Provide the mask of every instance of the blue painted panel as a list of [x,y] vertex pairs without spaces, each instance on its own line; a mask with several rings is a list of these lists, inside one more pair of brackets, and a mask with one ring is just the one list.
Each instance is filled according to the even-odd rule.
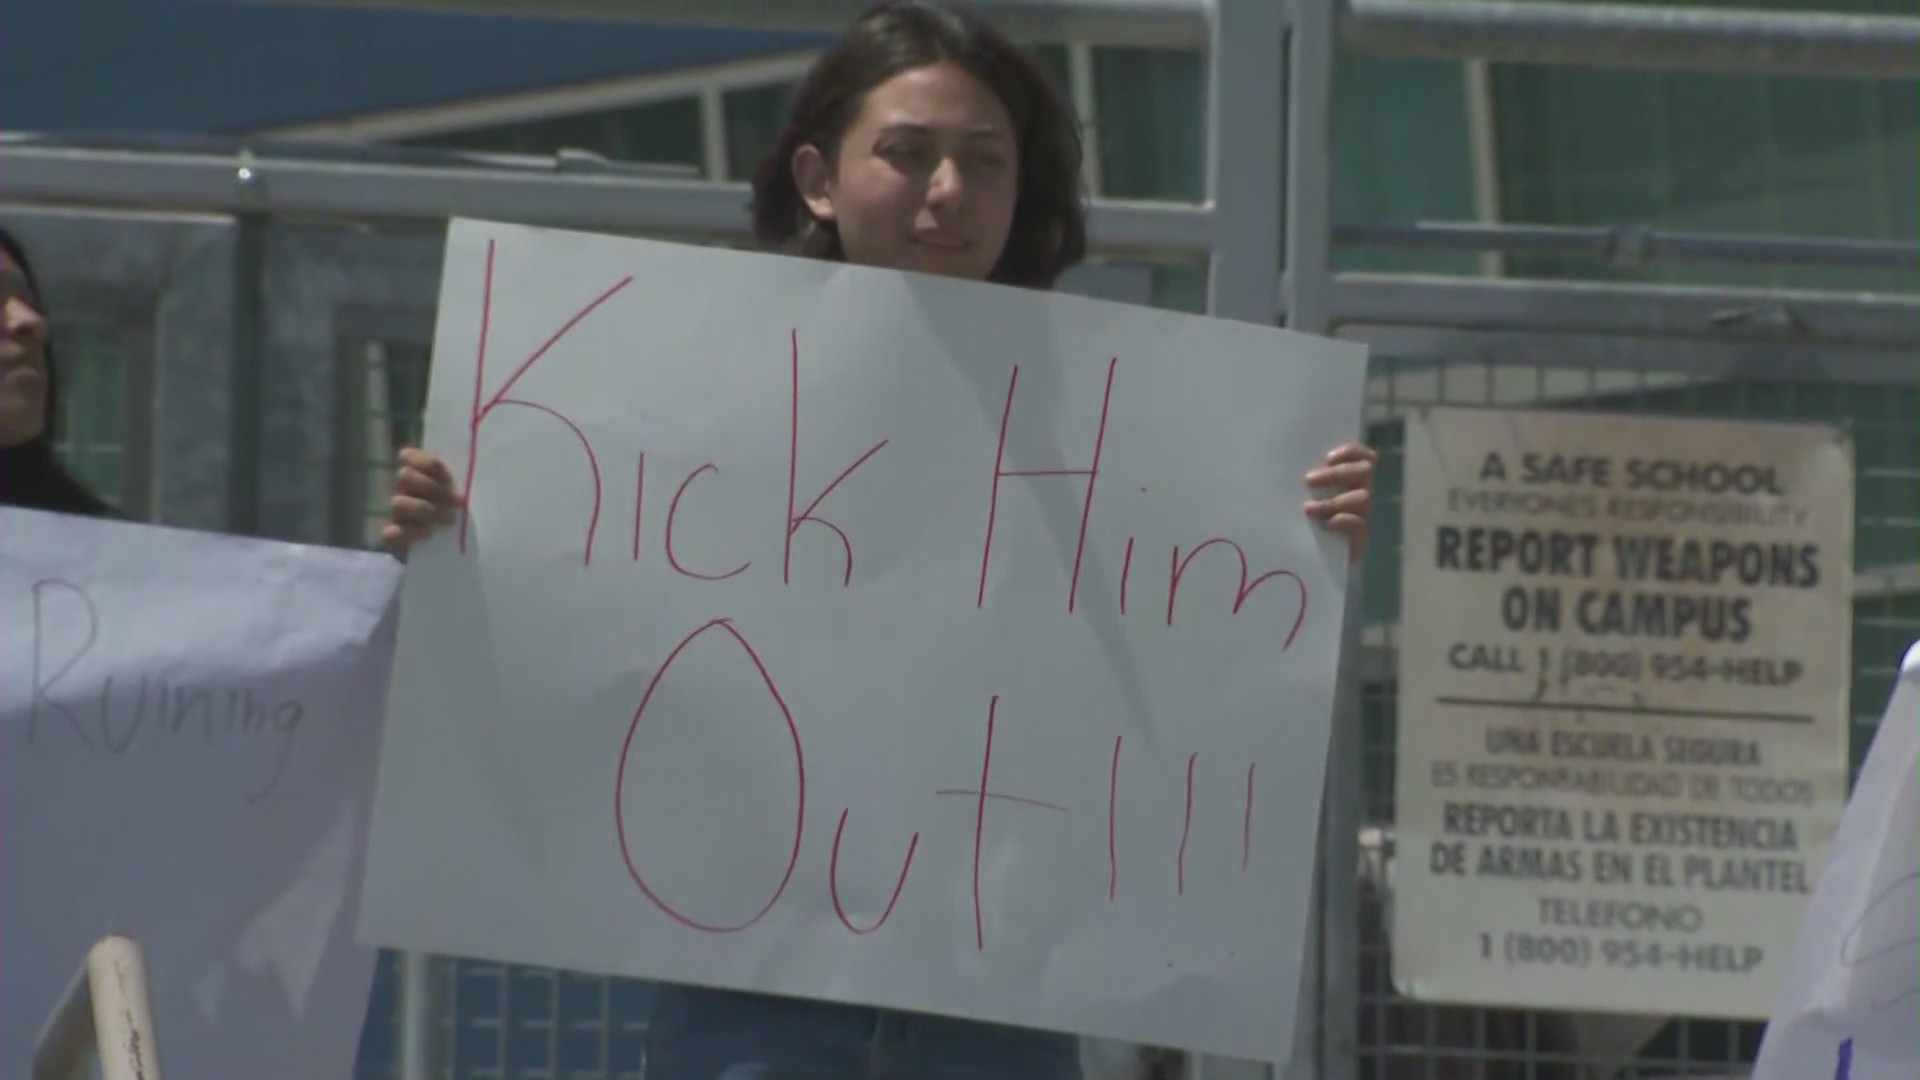
[[386,109],[452,102],[481,96],[704,65],[816,45],[819,34],[416,12],[235,3],[222,0],[12,0],[0,5],[0,127],[71,133],[183,132],[234,133]]

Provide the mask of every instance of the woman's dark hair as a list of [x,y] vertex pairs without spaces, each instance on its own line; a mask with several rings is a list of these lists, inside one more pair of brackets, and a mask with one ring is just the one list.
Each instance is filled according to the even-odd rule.
[[[60,416],[56,395],[57,364],[50,342],[44,348],[47,377],[44,405],[46,418],[42,432],[30,441],[12,447],[0,448],[0,505],[95,517],[117,516],[116,512],[77,479],[61,464],[53,448]],[[27,280],[37,308],[46,316],[45,304],[38,277],[23,246],[11,231],[0,226],[0,246],[14,260]]]
[[765,248],[815,258],[838,260],[845,257],[834,226],[816,219],[801,198],[791,167],[796,150],[810,144],[831,161],[869,91],[901,72],[950,61],[986,84],[999,97],[1014,123],[1020,162],[1016,208],[1006,246],[988,280],[1016,286],[1050,288],[1062,273],[1086,257],[1086,230],[1081,185],[1082,145],[1077,122],[1055,86],[1017,46],[974,15],[921,0],[892,0],[869,9],[814,65],[791,101],[786,128],[754,174],[752,216],[755,239]]

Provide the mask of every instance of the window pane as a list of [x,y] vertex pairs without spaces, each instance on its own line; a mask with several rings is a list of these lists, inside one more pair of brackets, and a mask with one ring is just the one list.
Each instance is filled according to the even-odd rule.
[[1101,47],[1094,50],[1095,95],[1104,194],[1110,197],[1197,201],[1203,197],[1203,66],[1199,52],[1151,49]]
[[[1920,208],[1913,195],[1920,182],[1920,100],[1907,82],[1613,70],[1557,69],[1505,65],[1494,68],[1504,214],[1514,221],[1578,224],[1644,223],[1673,229],[1760,234],[1797,234],[1913,242],[1920,231]],[[1918,281],[1911,273],[1665,263],[1624,270],[1589,259],[1516,259],[1528,272],[1693,283],[1912,290]],[[1821,0],[1823,9],[1912,16],[1913,0]]]
[[585,150],[616,160],[653,164],[701,165],[703,148],[698,100],[690,97],[654,103],[550,117],[426,136],[409,142],[418,145],[470,151],[551,155],[565,149]]
[[1061,44],[1041,44],[1032,46],[1028,49],[1029,55],[1052,81],[1056,89],[1065,97],[1069,95],[1070,80],[1069,71],[1068,50],[1066,46]]
[[1163,263],[1154,267],[1153,282],[1153,305],[1163,309],[1198,314],[1206,311],[1207,267],[1203,262]]
[[59,433],[54,449],[75,475],[110,504],[122,506],[126,495],[126,376],[130,363],[130,343],[126,329],[114,325],[61,319],[52,327],[50,338],[58,342],[59,384]]
[[749,180],[760,161],[773,147],[783,129],[788,99],[794,84],[777,84],[729,91],[723,95],[729,179],[737,181]]
[[358,349],[363,383],[365,444],[362,451],[364,541],[370,546],[380,545],[379,531],[387,515],[393,480],[392,463],[398,447],[420,445],[422,434],[421,426],[431,347],[424,342],[386,340],[363,342]]
[[[1411,223],[1421,221],[1471,221],[1476,217],[1463,66],[1458,61],[1369,57],[1342,53],[1335,68],[1331,208],[1334,221],[1345,224]],[[1473,253],[1416,252],[1379,249],[1337,250],[1334,263],[1339,270],[1475,274],[1480,264]]]
[[[1456,62],[1341,56],[1335,72],[1332,211],[1337,222],[1410,222],[1424,220],[1471,220],[1475,215],[1462,65]],[[1198,52],[1099,47],[1094,53],[1104,195],[1197,201],[1204,197],[1204,60]],[[1340,268],[1440,272],[1473,272],[1478,266],[1473,256],[1356,251],[1339,253]],[[1168,271],[1162,302],[1184,308],[1205,290],[1189,269]],[[1275,134],[1284,129],[1276,101]]]
[[606,156],[621,160],[651,163],[666,163],[699,166],[703,157],[703,142],[698,100],[690,97],[629,108],[607,114],[613,133],[613,149]]

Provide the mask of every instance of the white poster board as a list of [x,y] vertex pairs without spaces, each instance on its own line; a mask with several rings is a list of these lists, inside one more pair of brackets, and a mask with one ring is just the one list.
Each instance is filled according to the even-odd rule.
[[367,940],[443,953],[867,1003],[1273,1059],[1288,1052],[1308,917],[1318,811],[1348,561],[1344,542],[1305,520],[1300,475],[1357,427],[1365,366],[1361,347],[1104,302],[801,260],[459,221],[450,228],[425,439],[471,485],[472,515],[412,554],[362,915]]
[[1920,1070],[1920,852],[1920,645],[1910,648],[1849,802],[1795,945],[1762,1044],[1752,1080],[1912,1080]]
[[168,1075],[226,1080],[288,1075],[335,1080],[351,1077],[376,954],[353,940],[353,920],[392,644],[391,603],[398,582],[397,563],[380,556],[5,509],[0,514],[0,1000],[0,1073],[27,1077],[37,1034],[95,941],[114,932],[135,937],[146,954],[160,1062]]
[[1407,417],[1392,956],[1395,987],[1417,1000],[1742,1018],[1765,1016],[1846,795],[1853,479],[1850,447],[1832,428],[1591,414],[1431,408]]

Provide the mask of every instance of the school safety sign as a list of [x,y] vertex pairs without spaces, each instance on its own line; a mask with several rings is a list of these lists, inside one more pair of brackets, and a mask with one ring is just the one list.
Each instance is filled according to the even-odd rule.
[[1568,413],[1429,408],[1407,417],[1392,966],[1397,989],[1417,999],[1481,1004],[1764,1018],[1846,797],[1853,480],[1850,446],[1833,428]]

